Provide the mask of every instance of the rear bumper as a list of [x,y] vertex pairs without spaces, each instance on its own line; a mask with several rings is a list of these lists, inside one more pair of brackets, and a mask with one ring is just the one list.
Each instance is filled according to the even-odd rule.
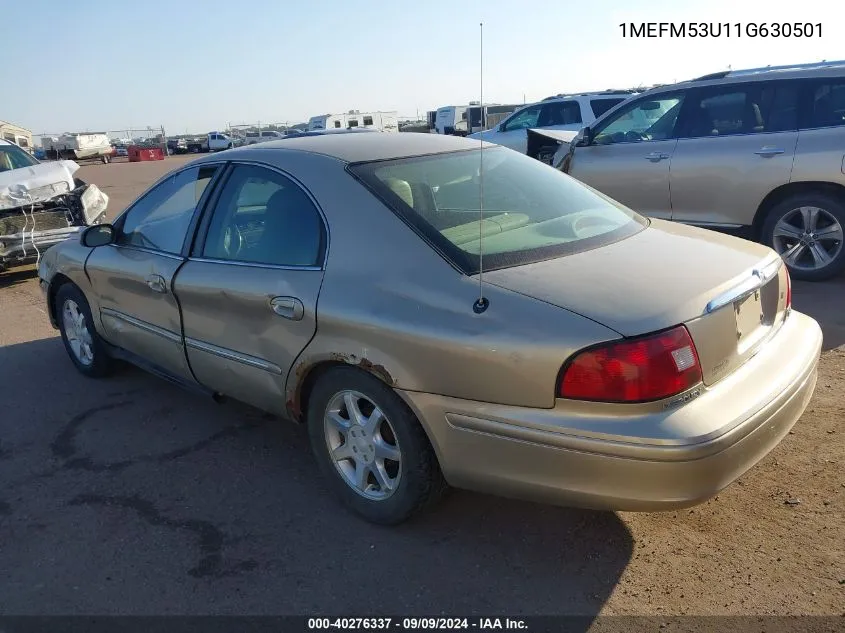
[[651,511],[686,507],[705,501],[733,482],[772,450],[799,419],[814,392],[823,333],[813,319],[794,311],[771,343],[736,372],[684,406],[665,412],[608,420],[577,414],[577,404],[560,401],[554,409],[542,410],[478,403],[429,394],[400,392],[424,424],[437,452],[446,480],[457,487],[557,504],[614,510]]

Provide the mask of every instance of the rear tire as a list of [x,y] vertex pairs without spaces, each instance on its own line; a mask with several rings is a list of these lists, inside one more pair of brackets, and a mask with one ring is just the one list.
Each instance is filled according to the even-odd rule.
[[434,451],[422,427],[412,412],[393,390],[380,380],[358,369],[346,367],[331,370],[318,379],[309,397],[307,422],[312,449],[320,469],[329,485],[345,505],[370,522],[387,525],[398,524],[434,504],[445,490],[445,483]]
[[845,244],[842,239],[845,226],[845,204],[837,197],[821,192],[809,192],[791,196],[774,206],[768,213],[762,228],[761,241],[776,250],[786,263],[791,276],[795,279],[809,281],[820,281],[832,278],[845,270]]
[[108,352],[105,342],[101,339],[95,328],[89,305],[84,295],[78,287],[71,283],[66,283],[57,290],[55,302],[56,316],[63,343],[72,362],[83,375],[97,378],[109,375],[114,370],[114,363]]

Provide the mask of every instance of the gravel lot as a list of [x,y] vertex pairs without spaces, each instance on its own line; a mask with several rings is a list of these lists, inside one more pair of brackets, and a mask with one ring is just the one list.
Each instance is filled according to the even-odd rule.
[[[816,395],[794,430],[774,452],[712,502],[676,513],[604,513],[542,506],[456,491],[434,512],[393,530],[371,526],[344,511],[319,480],[303,429],[235,403],[219,406],[130,367],[105,382],[85,379],[74,370],[55,331],[49,326],[33,268],[0,276],[0,614],[275,614],[318,613],[383,615],[408,613],[615,614],[843,614],[845,610],[845,388],[845,278],[821,284],[796,284],[794,305],[821,321],[826,339]],[[190,157],[173,157],[164,161],[85,166],[79,176],[110,194],[112,217],[156,178]]]

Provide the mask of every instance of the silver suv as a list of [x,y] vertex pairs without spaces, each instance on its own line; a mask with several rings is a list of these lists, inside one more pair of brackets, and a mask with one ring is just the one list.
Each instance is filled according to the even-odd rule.
[[732,230],[773,247],[784,259],[795,279],[827,280],[845,269],[843,234],[845,223],[845,61],[715,73],[688,82],[652,89],[608,111],[557,151],[552,163],[573,176],[644,215],[712,228]]

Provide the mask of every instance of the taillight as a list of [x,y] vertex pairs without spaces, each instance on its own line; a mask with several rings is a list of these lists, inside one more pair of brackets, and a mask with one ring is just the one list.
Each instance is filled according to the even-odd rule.
[[670,330],[644,337],[601,345],[582,351],[569,360],[564,367],[558,390],[558,396],[562,398],[593,401],[633,403],[658,400],[678,394],[702,382],[702,373],[696,348],[685,326],[679,326]]

